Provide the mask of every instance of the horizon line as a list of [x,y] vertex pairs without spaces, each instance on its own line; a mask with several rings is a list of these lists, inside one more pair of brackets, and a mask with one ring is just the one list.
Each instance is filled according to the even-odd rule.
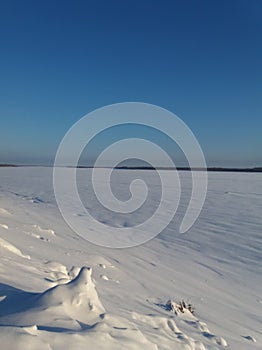
[[[183,167],[185,166],[177,167],[169,167],[159,166],[155,167],[151,166],[118,166],[114,167],[108,166],[101,166],[97,167],[90,165],[91,166],[85,165],[76,165],[78,166],[67,165],[55,166],[57,167],[70,168],[87,169],[91,169],[95,168],[100,169],[106,169],[129,170],[166,170],[189,171],[193,171],[224,172],[252,172],[258,173],[262,172],[262,166],[252,167],[238,167],[240,168],[232,167],[214,166],[205,168],[201,167]],[[35,165],[29,164],[16,164],[0,163],[0,168],[7,167],[49,167],[47,168],[56,167],[53,165],[45,165],[37,164],[39,165],[33,164]]]

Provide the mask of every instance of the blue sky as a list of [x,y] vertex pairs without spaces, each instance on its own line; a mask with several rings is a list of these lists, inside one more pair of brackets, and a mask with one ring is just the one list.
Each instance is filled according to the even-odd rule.
[[[153,0],[41,1],[11,1],[1,3],[0,24],[0,115],[1,119],[0,162],[43,164],[51,164],[60,141],[71,125],[90,111],[108,104],[129,101],[147,102],[169,109],[186,122],[200,142],[209,165],[228,166],[262,166],[262,64],[262,21],[262,2],[258,0],[203,0],[157,1]],[[113,138],[126,136],[124,132],[114,130]]]

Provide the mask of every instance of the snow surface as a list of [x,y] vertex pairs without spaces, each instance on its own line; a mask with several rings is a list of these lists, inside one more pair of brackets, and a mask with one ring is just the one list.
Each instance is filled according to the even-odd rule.
[[[179,234],[178,229],[186,209],[191,188],[191,178],[189,172],[179,172],[183,187],[181,202],[176,216],[167,228],[156,238],[141,246],[128,249],[109,249],[93,245],[74,233],[63,220],[56,204],[52,187],[52,169],[38,167],[0,168],[0,348],[5,350],[22,349],[162,349],[183,349],[187,350],[222,349],[248,350],[262,348],[262,273],[261,269],[262,227],[262,175],[239,173],[209,173],[209,184],[206,202],[199,219],[187,234]],[[91,169],[81,169],[78,176],[80,193],[85,204],[98,219],[113,226],[131,226],[140,222],[152,214],[158,204],[159,184],[155,171],[139,171],[117,170],[112,178],[112,187],[119,199],[126,200],[130,194],[129,185],[131,177],[144,177],[151,191],[148,200],[134,216],[119,216],[103,209],[94,199],[91,188]],[[176,305],[182,300],[196,308],[194,314],[185,309],[183,313],[170,311],[166,306],[169,299]],[[72,209],[75,215],[85,215]]]

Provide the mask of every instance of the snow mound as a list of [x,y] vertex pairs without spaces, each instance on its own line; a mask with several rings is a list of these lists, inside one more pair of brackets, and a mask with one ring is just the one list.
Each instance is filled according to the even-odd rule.
[[41,293],[29,293],[23,291],[12,296],[5,298],[0,304],[0,314],[5,316],[0,317],[0,324],[26,327],[36,325],[39,329],[54,331],[58,329],[63,329],[69,331],[80,330],[84,327],[90,327],[101,320],[102,315],[105,310],[99,298],[94,284],[91,277],[92,269],[88,267],[82,267],[76,277],[68,283],[55,286]]
[[74,279],[69,282],[65,284],[56,286],[46,291],[39,296],[36,305],[46,307],[62,305],[73,308],[79,308],[85,315],[87,311],[91,311],[100,314],[106,312],[99,298],[94,284],[91,278],[92,269],[88,267],[82,267],[79,272],[79,273]]

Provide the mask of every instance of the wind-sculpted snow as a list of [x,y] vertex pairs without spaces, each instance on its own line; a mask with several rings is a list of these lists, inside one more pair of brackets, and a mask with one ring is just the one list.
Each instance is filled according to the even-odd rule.
[[[75,278],[66,284],[58,285],[41,293],[30,293],[22,291],[14,291],[7,295],[0,305],[0,336],[9,333],[9,337],[5,341],[5,349],[11,349],[18,346],[22,348],[40,348],[45,344],[51,348],[60,348],[59,343],[64,344],[65,336],[71,334],[72,349],[83,347],[85,343],[90,344],[96,349],[121,348],[132,349],[136,348],[157,349],[157,342],[150,340],[153,336],[149,333],[157,328],[162,331],[158,338],[163,338],[162,349],[169,349],[176,343],[176,349],[206,349],[202,343],[193,339],[180,331],[172,317],[162,317],[150,315],[145,316],[134,313],[130,313],[133,323],[116,315],[107,314],[100,300],[91,277],[91,268],[83,266]],[[140,322],[150,329],[145,331],[143,327],[139,327]],[[103,338],[107,340],[103,344]],[[190,319],[195,318],[191,315]]]
[[[59,343],[64,343],[63,339],[65,334],[72,336],[72,340],[76,338],[72,348],[84,347],[84,343],[98,343],[95,348],[109,349],[123,346],[128,349],[143,347],[147,349],[171,349],[173,345],[178,349],[195,349],[204,350],[206,346],[201,342],[196,340],[184,333],[177,326],[173,316],[142,315],[131,311],[126,319],[113,314],[107,314],[100,300],[91,277],[92,268],[82,267],[75,278],[65,284],[58,285],[41,293],[30,293],[16,290],[7,295],[0,305],[0,327],[0,334],[7,331],[11,334],[13,326],[13,336],[5,342],[5,348],[37,348],[46,343],[47,348],[59,348]],[[204,337],[210,337],[217,344],[227,346],[226,341],[210,333],[206,326],[198,328]],[[194,325],[202,325],[192,314],[186,313],[182,319],[184,323],[189,321]],[[18,337],[17,330],[18,326],[22,330]],[[153,333],[159,333],[157,340],[153,340],[157,335]],[[161,345],[156,345],[162,337]],[[104,337],[107,343],[103,343]]]
[[[5,240],[1,238],[0,239],[0,249],[3,248],[23,258],[30,259],[30,256],[28,255],[21,254],[23,253],[16,247],[10,243]],[[5,226],[4,228],[6,228]]]
[[[93,245],[76,235],[64,222],[55,203],[52,191],[51,168],[19,168],[7,169],[1,168],[0,173],[1,186],[0,200],[0,348],[6,350],[22,349],[68,350],[105,349],[204,350],[223,349],[244,350],[261,349],[262,281],[261,261],[262,241],[261,236],[262,178],[260,174],[211,173],[206,203],[199,219],[187,234],[179,234],[180,217],[172,222],[157,238],[139,247],[128,249],[107,249]],[[132,225],[132,218],[117,217],[101,209],[92,196],[92,212],[98,218],[116,226]],[[122,198],[128,196],[127,181],[134,171],[120,170],[114,173],[112,189]],[[79,189],[86,205],[88,205],[89,169],[79,171]],[[156,203],[153,194],[133,219],[137,222],[143,216],[149,215]],[[180,173],[186,194],[190,192],[190,173]],[[151,185],[157,186],[154,171],[142,171]],[[188,200],[186,195],[177,209],[182,218]],[[188,309],[179,307],[181,300],[194,308],[193,315]],[[166,306],[168,300],[172,300],[176,312]],[[84,213],[73,212],[76,217]],[[40,201],[31,201],[36,197]]]

